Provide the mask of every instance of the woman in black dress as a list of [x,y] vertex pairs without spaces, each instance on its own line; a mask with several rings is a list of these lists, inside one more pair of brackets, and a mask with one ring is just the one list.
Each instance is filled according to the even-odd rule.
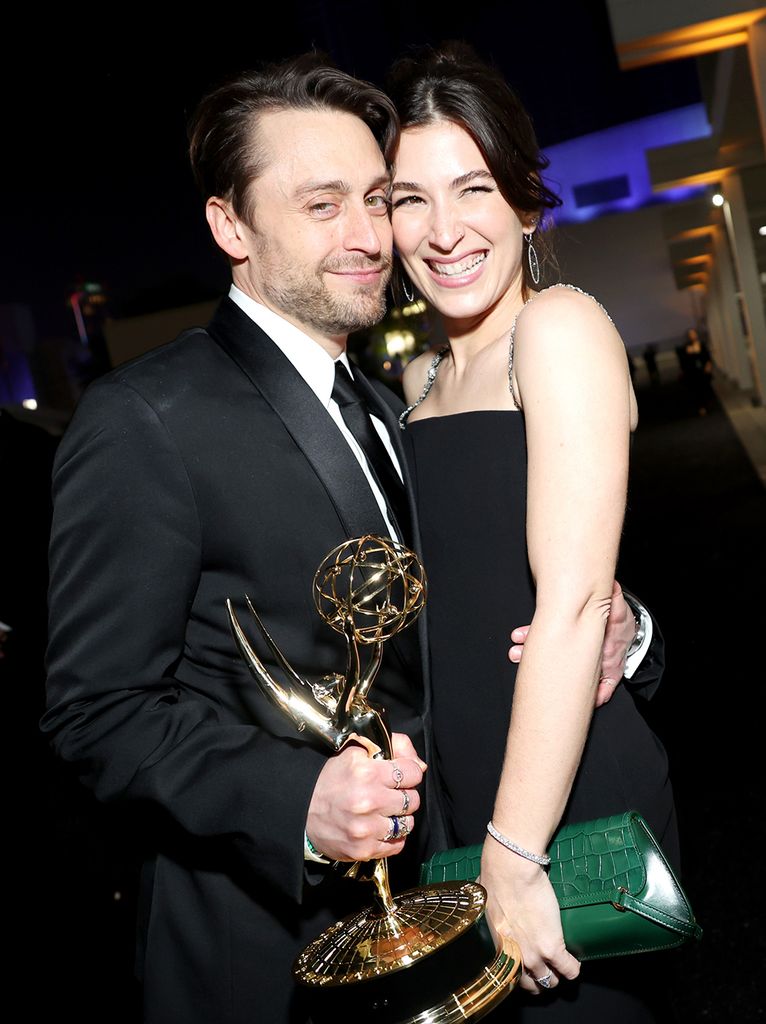
[[[625,960],[584,967],[566,950],[555,895],[539,862],[559,824],[636,809],[645,815],[672,857],[675,853],[675,815],[664,750],[649,729],[624,685],[594,714],[602,647],[625,508],[630,438],[638,417],[624,345],[608,314],[593,298],[568,284],[537,290],[540,216],[558,202],[541,181],[542,160],[527,116],[502,78],[462,48],[453,47],[399,61],[391,81],[404,128],[394,161],[392,216],[395,244],[407,275],[441,316],[450,344],[434,358],[428,353],[408,364],[403,383],[410,407],[402,419],[411,447],[429,591],[428,612],[433,684],[433,716],[440,770],[457,844],[484,842],[481,871],[491,923],[520,942],[525,966],[522,989],[496,1011],[497,1018],[525,1020],[547,1012],[549,1020],[657,1020],[649,1008],[650,957],[638,957],[638,972]],[[519,673],[506,656],[507,636],[514,623],[532,621]]]

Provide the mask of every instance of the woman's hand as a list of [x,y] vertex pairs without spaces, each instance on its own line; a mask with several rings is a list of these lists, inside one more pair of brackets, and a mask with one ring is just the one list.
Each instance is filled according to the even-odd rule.
[[[554,988],[562,978],[573,980],[579,973],[581,963],[566,950],[562,931],[559,906],[547,875],[540,866],[506,849],[489,836],[484,844],[479,881],[488,892],[487,917],[491,930],[513,938],[520,946],[524,971],[518,984],[528,992],[538,994],[545,988]],[[550,975],[549,985],[542,986],[534,980]]]

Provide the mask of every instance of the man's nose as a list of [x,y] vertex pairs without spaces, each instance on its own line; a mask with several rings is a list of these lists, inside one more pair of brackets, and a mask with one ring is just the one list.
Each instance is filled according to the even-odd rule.
[[372,214],[366,206],[359,207],[355,205],[349,210],[346,222],[344,236],[344,248],[350,251],[359,251],[372,255],[377,255],[384,246],[386,235],[390,236],[391,231],[389,219],[377,212]]

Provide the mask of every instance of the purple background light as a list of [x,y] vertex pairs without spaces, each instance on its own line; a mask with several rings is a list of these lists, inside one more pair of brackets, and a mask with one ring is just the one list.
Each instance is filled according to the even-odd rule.
[[[703,103],[697,103],[632,121],[547,147],[545,151],[551,165],[545,174],[545,182],[563,199],[563,205],[553,214],[556,223],[581,222],[609,213],[631,211],[653,204],[679,201],[693,197],[704,191],[704,186],[687,186],[656,192],[652,190],[646,158],[646,150],[708,136],[712,133]],[[627,197],[578,208],[574,195],[574,188],[626,175],[629,181],[630,193]]]

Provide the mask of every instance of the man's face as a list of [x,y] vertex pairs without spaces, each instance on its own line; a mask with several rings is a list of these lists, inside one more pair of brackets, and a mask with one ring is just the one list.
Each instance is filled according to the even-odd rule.
[[385,288],[390,276],[392,240],[387,198],[389,178],[382,154],[369,128],[356,117],[338,111],[270,111],[260,118],[258,136],[266,158],[264,171],[251,187],[252,228],[243,228],[249,258],[234,267],[234,284],[320,341],[343,338],[351,331],[374,325],[385,313]]

